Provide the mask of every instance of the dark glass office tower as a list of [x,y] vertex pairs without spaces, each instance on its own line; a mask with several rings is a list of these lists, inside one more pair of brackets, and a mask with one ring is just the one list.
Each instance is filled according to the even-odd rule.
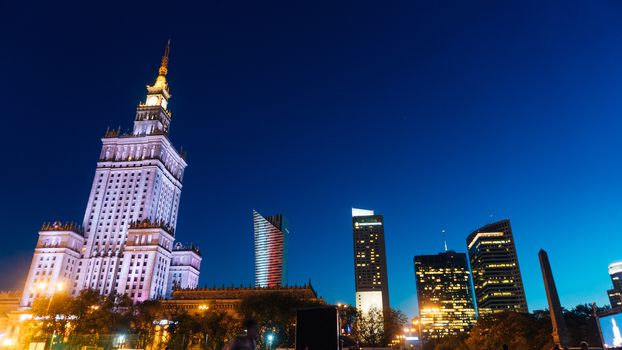
[[389,311],[389,299],[384,230],[384,223],[382,215],[375,215],[372,210],[357,209],[352,208],[352,219],[354,250],[355,283],[356,293],[356,307],[364,313],[373,308],[381,310],[385,313]]
[[287,284],[287,242],[289,234],[288,224],[284,216],[280,214],[264,217],[253,209],[254,238],[255,246],[255,287],[278,287]]
[[471,268],[478,313],[482,315],[493,312],[513,311],[518,312],[528,312],[527,304],[512,231],[509,218],[483,226],[472,233],[466,239]]
[[608,295],[610,302],[611,308],[618,308],[622,307],[622,262],[615,262],[609,265],[608,270],[614,288],[608,291]]
[[421,331],[422,340],[436,339],[465,332],[475,323],[476,317],[471,289],[470,274],[465,253],[457,253],[452,250],[434,255],[427,255],[415,256],[414,260]]

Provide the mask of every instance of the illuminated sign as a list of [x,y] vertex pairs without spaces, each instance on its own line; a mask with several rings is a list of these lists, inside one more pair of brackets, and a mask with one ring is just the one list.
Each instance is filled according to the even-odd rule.
[[602,338],[604,342],[604,348],[617,348],[622,347],[622,335],[621,331],[619,327],[622,326],[622,314],[620,313],[613,314],[599,318],[600,326],[602,333]]

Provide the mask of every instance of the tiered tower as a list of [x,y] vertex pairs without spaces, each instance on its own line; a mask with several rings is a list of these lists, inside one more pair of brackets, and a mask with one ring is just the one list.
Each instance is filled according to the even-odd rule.
[[200,270],[200,266],[202,259],[200,251],[196,245],[192,244],[185,245],[180,242],[176,242],[172,252],[172,259],[170,269],[170,277],[168,283],[167,291],[171,292],[176,289],[194,289],[198,287],[199,274]]
[[[133,130],[130,134],[123,134],[118,131],[107,131],[102,141],[103,145],[99,158],[83,222],[83,245],[78,249],[79,257],[71,277],[66,279],[68,291],[74,296],[84,289],[94,289],[105,295],[115,291],[122,294],[127,293],[135,302],[164,297],[169,294],[168,284],[184,169],[187,165],[183,155],[174,148],[168,136],[172,114],[167,107],[171,96],[167,80],[170,40],[166,47],[154,85],[148,86],[145,102],[138,105]],[[34,287],[30,278],[25,287],[24,296]],[[33,299],[29,297],[22,300],[22,306],[29,306]]]
[[50,297],[53,293],[66,291],[77,269],[85,242],[82,229],[76,223],[63,223],[58,222],[43,224],[39,232],[39,238],[33,256],[30,269],[20,303],[21,306],[31,306],[34,299],[38,297]]

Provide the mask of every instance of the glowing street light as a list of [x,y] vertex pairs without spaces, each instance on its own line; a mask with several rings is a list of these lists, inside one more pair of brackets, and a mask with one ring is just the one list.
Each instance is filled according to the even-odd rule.
[[268,349],[272,349],[272,344],[274,340],[274,334],[270,333],[269,333],[266,338],[267,339]]

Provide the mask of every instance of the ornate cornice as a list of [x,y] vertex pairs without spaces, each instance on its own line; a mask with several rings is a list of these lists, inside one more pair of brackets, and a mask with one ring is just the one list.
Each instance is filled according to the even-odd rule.
[[156,221],[152,221],[147,218],[141,221],[134,221],[129,223],[129,229],[161,229],[165,231],[174,237],[175,229],[163,221],[160,220]]
[[201,256],[200,248],[196,245],[194,243],[184,244],[180,243],[182,242],[176,242],[174,246],[173,247],[173,252],[178,251],[191,251],[195,253],[200,256]]
[[47,222],[42,224],[40,231],[71,231],[81,235],[84,233],[83,228],[75,222],[67,222],[55,221],[51,223]]

